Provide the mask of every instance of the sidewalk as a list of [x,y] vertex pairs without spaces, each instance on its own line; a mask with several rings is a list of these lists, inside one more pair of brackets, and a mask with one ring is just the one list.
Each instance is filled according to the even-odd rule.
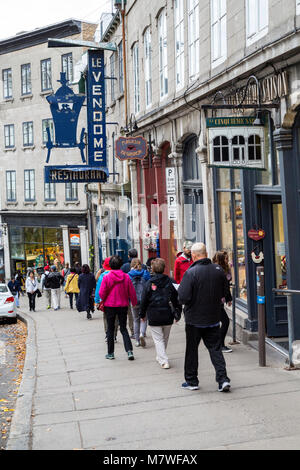
[[115,351],[116,361],[105,360],[106,346],[101,312],[95,313],[92,321],[87,321],[85,314],[67,309],[67,301],[62,293],[63,309],[58,311],[46,310],[44,297],[37,299],[37,312],[28,312],[27,298],[21,298],[20,315],[27,320],[29,333],[25,366],[7,449],[31,449],[35,450],[70,449],[182,450],[221,449],[300,449],[300,371],[289,372],[284,370],[284,359],[270,362],[271,354],[267,356],[268,368],[258,367],[258,352],[251,348],[243,345],[234,346],[234,352],[225,356],[232,387],[231,393],[223,394],[218,392],[214,372],[207,352],[202,344],[199,351],[200,365],[199,372],[200,390],[194,392],[182,390],[185,341],[183,320],[172,328],[169,346],[170,370],[162,370],[155,361],[155,350],[149,329],[146,350],[134,347],[135,361],[128,361],[119,332]]

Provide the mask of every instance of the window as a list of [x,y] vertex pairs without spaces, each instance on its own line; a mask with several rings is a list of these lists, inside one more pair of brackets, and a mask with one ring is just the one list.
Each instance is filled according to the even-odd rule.
[[2,71],[3,87],[3,98],[6,99],[12,98],[12,70],[10,69],[6,69]]
[[24,95],[31,94],[32,90],[31,83],[31,65],[29,64],[25,64],[21,66],[21,94]]
[[213,143],[213,152],[214,162],[229,162],[229,145],[227,137],[223,136],[218,136],[214,138]]
[[268,0],[246,0],[247,29],[247,46],[252,44],[256,41],[260,39],[267,34],[268,30]]
[[5,148],[13,148],[15,145],[15,140],[14,125],[12,124],[10,125],[5,125],[4,128],[4,134],[5,144]]
[[211,30],[212,52],[212,64],[214,68],[219,65],[226,60],[227,54],[227,23],[226,4],[226,0],[211,0]]
[[152,103],[152,60],[151,39],[151,35],[150,26],[146,31],[144,35],[144,57],[145,55],[144,64],[145,87],[146,108],[147,107],[149,107]]
[[188,22],[189,32],[188,36],[189,54],[189,76],[190,80],[194,80],[199,72],[199,63],[200,59],[199,46],[200,42],[199,33],[199,23],[200,19],[199,12],[199,0],[188,0]]
[[118,50],[119,72],[119,92],[122,93],[124,92],[124,79],[123,60],[123,46],[122,41],[119,45]]
[[135,114],[139,113],[140,109],[140,92],[139,71],[139,47],[137,42],[133,47],[133,55],[134,75],[134,110]]
[[232,140],[233,161],[245,161],[245,155],[246,151],[245,142],[245,138],[242,136],[235,136]]
[[25,170],[24,173],[24,189],[25,201],[34,201],[35,199],[35,170]]
[[115,77],[115,54],[112,54],[110,57],[110,64],[111,88],[111,101],[114,102],[115,100],[115,80],[112,78]]
[[167,96],[168,92],[168,68],[167,53],[167,32],[166,13],[164,9],[159,17],[158,21],[159,39],[159,66],[160,88],[160,97],[161,99]]
[[45,183],[44,186],[44,197],[45,201],[56,201],[56,188],[55,183]]
[[23,145],[24,147],[29,146],[33,146],[33,122],[24,122],[23,125]]
[[41,89],[42,91],[51,90],[52,88],[52,78],[51,63],[51,59],[46,59],[41,61]]
[[43,144],[46,144],[48,140],[47,129],[48,128],[49,128],[51,141],[54,142],[54,126],[53,119],[45,119],[43,120],[42,121],[42,132]]
[[77,201],[78,199],[78,184],[76,183],[66,183],[66,188],[65,186],[66,192],[66,201]]
[[182,88],[184,84],[184,0],[175,0],[174,7],[174,13],[175,35],[175,62],[176,84],[176,90]]
[[72,53],[70,53],[62,55],[62,72],[66,73],[66,79],[70,82],[74,81],[73,80],[73,60]]
[[300,15],[300,0],[296,0],[296,15]]
[[16,201],[16,171],[6,171],[6,190],[7,202],[12,202]]
[[262,159],[261,138],[257,135],[250,135],[248,141],[248,150],[249,154],[248,156],[249,160],[256,160],[261,161]]

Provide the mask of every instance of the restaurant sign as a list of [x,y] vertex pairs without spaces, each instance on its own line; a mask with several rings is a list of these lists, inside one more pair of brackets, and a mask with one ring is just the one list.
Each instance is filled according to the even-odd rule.
[[120,137],[116,142],[116,157],[121,161],[133,159],[143,160],[148,154],[148,149],[147,142],[141,135],[136,137]]

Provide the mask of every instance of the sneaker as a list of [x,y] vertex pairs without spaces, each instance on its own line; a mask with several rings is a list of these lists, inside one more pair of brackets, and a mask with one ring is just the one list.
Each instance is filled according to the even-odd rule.
[[87,313],[87,319],[92,319],[92,317],[90,313]]
[[136,341],[135,345],[136,347],[140,347],[141,345],[139,341]]
[[170,367],[169,363],[164,363],[166,364],[162,364],[161,367],[161,368],[165,369],[169,369]]
[[198,385],[196,386],[190,384],[186,382],[181,385],[181,386],[183,389],[195,391],[193,390],[199,390],[199,386]]
[[47,309],[50,309],[52,307],[49,305],[48,304]]
[[230,383],[226,381],[221,384],[219,384],[219,388],[218,391],[221,392],[225,392],[225,393],[230,391]]
[[144,347],[146,346],[146,342],[145,341],[144,336],[140,335],[140,344],[143,348]]
[[132,351],[128,351],[128,360],[134,360],[134,356]]
[[54,311],[57,311],[58,309],[59,308],[54,308]]
[[106,359],[111,360],[115,359],[114,354],[114,353],[110,354],[107,354],[105,357]]
[[230,348],[226,346],[223,346],[222,348],[222,352],[225,353],[231,353],[233,350]]

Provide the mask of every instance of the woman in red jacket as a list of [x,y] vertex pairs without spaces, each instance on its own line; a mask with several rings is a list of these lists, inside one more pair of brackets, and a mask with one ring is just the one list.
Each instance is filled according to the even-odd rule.
[[179,253],[175,261],[174,270],[174,278],[177,284],[180,284],[184,275],[187,270],[193,263],[191,256],[191,250],[193,243],[190,241],[185,241],[183,247],[183,253]]
[[106,356],[107,359],[114,359],[114,338],[115,320],[118,315],[120,330],[123,337],[124,345],[129,360],[134,360],[132,343],[130,339],[126,325],[127,323],[127,312],[130,301],[133,307],[137,305],[137,299],[135,289],[131,280],[128,274],[124,273],[121,269],[123,262],[119,256],[111,256],[109,263],[111,271],[103,277],[99,293],[99,295],[102,300],[107,320],[107,337],[108,353]]

